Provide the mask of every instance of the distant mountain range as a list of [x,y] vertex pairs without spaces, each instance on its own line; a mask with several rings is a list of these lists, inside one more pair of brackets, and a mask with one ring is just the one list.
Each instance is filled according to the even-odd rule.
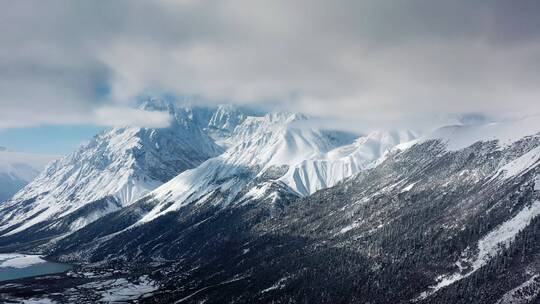
[[[150,100],[141,106],[148,110],[167,111],[175,118],[173,124],[166,129],[119,128],[100,134],[73,153],[52,163],[40,176],[0,206],[0,252],[27,251],[46,255],[51,259],[80,265],[72,272],[53,278],[30,280],[18,287],[0,287],[7,301],[21,294],[53,301],[96,301],[112,290],[111,279],[125,281],[124,288],[153,285],[152,291],[135,297],[141,303],[528,303],[540,298],[540,116],[513,121],[481,123],[443,127],[423,136],[409,130],[375,131],[364,135],[318,128],[309,123],[311,118],[298,113],[280,112],[261,113],[228,105],[211,108],[182,106],[158,100]],[[53,294],[50,286],[63,286]]]
[[31,181],[44,169],[47,164],[57,158],[57,156],[47,155],[41,155],[28,153],[24,153],[12,151],[4,147],[0,147],[0,202],[7,200]]

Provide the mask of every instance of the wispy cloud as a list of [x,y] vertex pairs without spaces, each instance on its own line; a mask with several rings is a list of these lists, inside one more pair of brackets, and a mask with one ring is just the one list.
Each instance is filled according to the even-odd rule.
[[114,126],[133,126],[138,127],[161,128],[169,126],[171,122],[172,118],[167,112],[149,111],[125,107],[103,107],[96,110],[94,118],[92,122],[99,125]]

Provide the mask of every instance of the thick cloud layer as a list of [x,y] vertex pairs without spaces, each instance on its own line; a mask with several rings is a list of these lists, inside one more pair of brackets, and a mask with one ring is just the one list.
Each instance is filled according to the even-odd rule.
[[[125,106],[139,94],[168,93],[186,96],[200,96],[211,100],[271,104],[316,115],[331,116],[365,126],[378,125],[428,126],[455,114],[476,113],[492,116],[517,116],[538,113],[540,88],[540,2],[535,0],[434,1],[430,0],[254,1],[172,0],[150,1],[35,1],[7,1],[0,12],[0,102],[0,128],[45,123],[73,123],[82,122],[115,125],[114,117],[121,117],[120,123],[145,123],[144,113],[138,113],[131,122],[126,115],[104,115],[105,111]],[[167,120],[157,121],[155,116],[151,121],[159,125]]]

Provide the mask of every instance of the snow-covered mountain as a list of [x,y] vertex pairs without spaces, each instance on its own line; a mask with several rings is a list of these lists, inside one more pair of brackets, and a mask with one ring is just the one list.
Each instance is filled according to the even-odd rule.
[[[268,114],[262,117],[247,116],[232,130],[230,142],[234,141],[238,142],[221,155],[207,161],[196,168],[186,171],[149,194],[148,198],[159,202],[140,222],[146,222],[169,212],[178,210],[185,205],[202,200],[206,197],[212,197],[211,204],[218,205],[228,205],[234,202],[242,202],[247,199],[275,195],[268,191],[275,184],[279,184],[282,192],[284,187],[299,196],[304,196],[324,188],[332,186],[344,179],[373,166],[382,159],[386,152],[398,144],[415,139],[414,133],[408,131],[400,132],[374,132],[358,138],[351,133],[324,130],[312,127],[306,127],[302,122],[310,118],[296,113],[281,112]],[[216,199],[215,193],[220,193],[219,199]]]
[[[530,117],[519,120],[448,126],[420,137],[409,131],[378,131],[361,136],[313,127],[308,117],[297,113],[275,112],[257,115],[224,105],[214,109],[176,107],[168,103],[154,101],[142,106],[148,109],[169,111],[175,122],[170,128],[157,130],[128,128],[115,129],[100,135],[73,154],[54,163],[37,179],[0,208],[0,216],[8,222],[0,241],[1,248],[37,248],[59,260],[91,264],[82,267],[93,267],[91,280],[109,280],[107,272],[113,267],[136,277],[132,282],[141,282],[141,273],[153,273],[158,283],[149,301],[158,302],[193,301],[224,302],[316,302],[324,297],[329,302],[356,303],[368,298],[372,303],[478,303],[528,299],[540,300],[540,244],[540,117]],[[72,299],[90,299],[88,291],[66,277],[62,283]],[[199,160],[187,157],[205,154]],[[64,238],[49,238],[63,234]]]
[[49,163],[59,156],[24,153],[12,151],[4,147],[0,147],[0,202],[7,200],[36,177],[46,166]]
[[[131,273],[138,273],[135,264],[152,265],[163,290],[151,296],[154,302],[192,301],[257,303],[294,302],[316,302],[324,298],[329,302],[357,303],[369,298],[371,303],[493,303],[505,300],[539,299],[540,213],[540,118],[532,117],[517,121],[446,127],[413,141],[396,146],[377,160],[366,169],[334,186],[303,197],[294,192],[282,177],[308,160],[323,159],[344,144],[331,144],[324,131],[300,128],[303,117],[294,115],[279,117],[270,115],[257,119],[246,118],[243,129],[252,130],[250,140],[215,158],[210,159],[194,169],[186,171],[134,204],[93,223],[54,244],[52,256],[62,260],[92,262],[110,267],[122,262]],[[269,213],[266,206],[275,199],[285,204],[279,212]],[[289,160],[291,151],[303,155],[304,160]],[[262,133],[246,126],[261,125]],[[373,153],[375,144],[364,147]],[[260,148],[258,143],[264,143],[269,150]],[[348,145],[353,146],[364,140],[360,139]]]
[[376,132],[360,137],[351,133],[319,129],[305,123],[309,118],[298,113],[274,112],[263,115],[255,111],[224,105],[214,108],[182,107],[160,100],[151,100],[141,103],[142,108],[153,111],[167,111],[174,119],[171,127],[163,129],[117,128],[99,135],[72,154],[54,163],[32,183],[18,193],[0,209],[0,215],[4,220],[0,226],[4,239],[20,234],[22,238],[28,233],[53,236],[74,231],[107,214],[140,200],[151,203],[132,217],[144,223],[193,203],[207,202],[212,205],[226,206],[269,197],[271,205],[278,202],[280,195],[305,196],[317,190],[332,186],[338,182],[376,164],[391,147],[415,137],[411,132]]
[[229,142],[238,142],[222,154],[205,162],[198,167],[184,172],[148,195],[148,200],[153,200],[156,205],[139,221],[144,223],[194,202],[200,204],[207,200],[208,204],[226,206],[232,203],[244,203],[251,199],[261,199],[265,197],[273,197],[273,201],[277,200],[280,192],[289,192],[297,196],[304,196],[324,188],[332,186],[344,179],[373,166],[384,157],[385,153],[398,144],[416,138],[412,132],[375,132],[359,137],[348,132],[330,131],[307,126],[302,123],[310,118],[296,113],[279,112],[268,114],[262,117],[247,116],[233,129]]
[[[0,207],[0,231],[5,235],[13,235],[40,223],[39,230],[75,230],[108,213],[130,204],[186,169],[195,167],[207,159],[220,154],[222,150],[210,137],[203,132],[193,120],[191,109],[178,107],[171,103],[152,99],[140,106],[147,110],[166,111],[174,118],[170,127],[161,129],[138,128],[134,127],[116,128],[98,135],[72,153],[50,164],[44,172]],[[58,220],[77,211],[81,214],[60,225]],[[95,208],[88,206],[99,201]]]
[[[347,133],[326,131],[313,128],[305,128],[299,122],[309,118],[296,113],[279,112],[281,113],[270,113],[262,117],[250,116],[244,118],[243,122],[235,127],[232,133],[230,142],[238,142],[218,157],[210,159],[196,168],[186,171],[149,194],[149,198],[159,203],[140,221],[146,222],[166,213],[177,210],[181,207],[206,197],[212,197],[211,204],[225,206],[233,202],[238,202],[243,195],[248,197],[260,191],[260,183],[279,183],[280,179],[293,166],[305,160],[323,155],[353,139],[352,135]],[[216,193],[220,193],[219,200],[211,195]]]
[[[358,136],[350,133],[318,129],[304,122],[310,119],[302,114],[283,112],[274,112],[261,116],[247,116],[231,132],[231,142],[238,142],[222,154],[206,161],[197,167],[183,172],[168,182],[157,188],[134,204],[108,218],[106,226],[111,228],[95,230],[95,225],[90,225],[92,233],[85,236],[87,238],[96,233],[101,236],[114,235],[123,231],[127,233],[138,227],[142,228],[155,225],[168,215],[181,213],[188,217],[203,210],[214,210],[208,216],[239,207],[253,205],[273,213],[275,209],[281,209],[284,203],[308,194],[296,190],[308,183],[313,191],[335,184],[343,179],[372,166],[383,159],[386,152],[398,143],[410,139],[413,135],[409,132],[374,132],[366,136]],[[336,168],[334,172],[329,172],[325,175],[320,174],[306,175],[301,181],[287,178],[304,168],[307,160],[312,161],[319,172],[323,172],[329,167]],[[340,168],[348,168],[343,172],[337,171]]]

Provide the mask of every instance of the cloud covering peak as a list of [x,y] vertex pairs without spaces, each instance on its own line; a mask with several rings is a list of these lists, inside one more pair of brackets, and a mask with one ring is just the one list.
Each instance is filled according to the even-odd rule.
[[415,124],[422,120],[425,124],[449,115],[471,113],[499,116],[525,115],[538,110],[540,91],[540,2],[534,0],[512,1],[506,0],[452,1],[411,0],[267,1],[190,1],[75,1],[53,0],[46,3],[37,0],[4,2],[0,15],[3,33],[0,37],[0,128],[38,124],[70,124],[83,121],[111,125],[121,122],[126,116],[103,115],[104,111],[126,106],[140,94],[163,93],[203,97],[212,100],[242,103],[269,103],[314,115],[329,115],[343,120],[360,121],[365,124]]

